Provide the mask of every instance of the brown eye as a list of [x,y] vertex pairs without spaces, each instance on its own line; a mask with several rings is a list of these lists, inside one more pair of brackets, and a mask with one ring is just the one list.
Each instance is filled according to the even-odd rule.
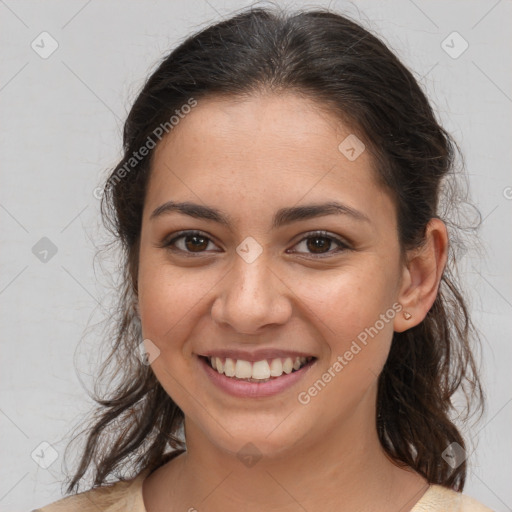
[[210,243],[214,245],[210,238],[199,232],[191,231],[189,232],[184,232],[170,240],[162,244],[162,247],[168,248],[171,250],[180,251],[186,253],[200,253],[206,251]]
[[314,236],[316,237],[308,237],[306,245],[309,250],[314,253],[322,253],[326,250],[330,248],[332,242],[326,237],[320,237]]
[[206,249],[208,245],[208,239],[201,235],[188,235],[183,237],[185,247],[189,250],[193,252],[199,252]]
[[[314,257],[323,257],[340,253],[345,250],[350,249],[349,245],[340,239],[325,232],[318,232],[310,234],[302,239],[295,247],[302,245],[306,250],[306,255],[308,253]],[[177,236],[168,241],[164,241],[160,247],[167,248],[172,251],[184,253],[185,255],[200,254],[207,251],[209,244],[215,245],[209,237],[200,232],[193,231],[183,232]],[[332,251],[333,244],[337,247]],[[302,254],[305,251],[297,251]]]
[[[297,247],[301,246],[306,249],[306,254],[317,255],[320,257],[337,254],[350,248],[347,243],[325,232],[319,232],[315,233],[312,233],[302,239],[296,246]],[[334,243],[338,248],[334,250],[330,250]],[[304,251],[299,251],[297,252],[301,253]]]

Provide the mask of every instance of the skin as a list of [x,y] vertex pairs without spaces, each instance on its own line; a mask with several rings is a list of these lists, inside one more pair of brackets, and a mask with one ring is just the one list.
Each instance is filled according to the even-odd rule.
[[[210,98],[201,101],[156,148],[143,213],[138,281],[139,309],[144,336],[161,351],[151,367],[162,386],[184,412],[187,452],[158,469],[143,482],[143,495],[147,512],[183,510],[312,511],[357,510],[408,511],[426,491],[428,483],[410,468],[400,468],[386,456],[378,440],[375,423],[377,378],[386,360],[393,335],[420,323],[434,302],[447,256],[447,231],[442,221],[433,218],[428,226],[425,245],[401,259],[394,204],[387,192],[376,183],[369,150],[350,162],[337,147],[352,131],[312,100],[290,93],[264,93],[239,100]],[[233,397],[214,387],[200,368],[196,354],[224,347],[250,350],[267,347],[301,351],[318,357],[314,366],[295,386],[273,397],[254,399]],[[374,326],[381,315],[398,303],[413,316],[407,321],[400,312],[305,406],[296,399],[326,372],[366,327]],[[339,201],[363,213],[370,221],[362,222],[345,215],[328,215],[272,229],[272,217],[279,208],[331,201]],[[153,210],[168,200],[193,202],[223,210],[232,218],[229,226],[172,212],[150,220]],[[158,246],[171,234],[190,229],[209,237],[201,252],[195,252],[193,243],[182,238],[174,245],[191,256]],[[315,259],[314,246],[304,236],[321,229],[346,241],[348,247],[340,252],[332,239]],[[250,265],[236,253],[237,246],[250,235],[264,250]],[[245,467],[236,454],[248,442],[256,446],[262,457],[253,467]]]

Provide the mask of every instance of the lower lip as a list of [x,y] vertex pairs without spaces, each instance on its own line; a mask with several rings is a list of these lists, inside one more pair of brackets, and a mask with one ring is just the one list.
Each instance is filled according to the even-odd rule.
[[299,370],[288,374],[284,374],[280,377],[272,379],[269,381],[260,383],[254,382],[249,382],[228,377],[211,368],[203,357],[198,357],[200,364],[212,382],[222,390],[230,395],[238,397],[253,398],[267,397],[275,395],[291,387],[303,378],[305,374],[309,371],[316,361],[316,358],[305,365]]

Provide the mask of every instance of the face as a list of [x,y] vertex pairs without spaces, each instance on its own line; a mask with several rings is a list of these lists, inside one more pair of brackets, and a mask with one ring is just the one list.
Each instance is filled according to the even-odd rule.
[[[397,313],[401,271],[395,209],[390,197],[376,182],[369,151],[351,151],[352,138],[339,147],[352,131],[312,101],[291,93],[286,95],[263,95],[242,100],[212,99],[201,100],[156,149],[143,214],[138,282],[140,316],[148,353],[158,354],[151,367],[162,386],[185,413],[188,445],[203,443],[233,453],[252,442],[263,455],[276,456],[298,447],[321,442],[350,423],[357,411],[369,421],[358,428],[373,428],[377,379],[387,357],[393,333],[393,319]],[[199,205],[181,211],[167,202]],[[328,203],[339,203],[339,209],[321,209]],[[213,363],[223,374],[209,366],[208,356],[214,356]],[[291,371],[290,362],[304,367]],[[320,209],[303,209],[315,205]]]

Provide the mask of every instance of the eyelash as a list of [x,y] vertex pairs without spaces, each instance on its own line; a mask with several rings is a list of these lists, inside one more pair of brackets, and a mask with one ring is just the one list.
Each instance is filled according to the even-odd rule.
[[[332,241],[338,245],[336,250],[321,254],[308,253],[312,258],[317,259],[328,257],[334,254],[338,254],[346,250],[350,250],[350,247],[343,240],[324,231],[316,231],[314,232],[308,233],[298,242],[295,245],[299,244],[306,240],[313,238],[324,238]],[[174,252],[181,252],[187,255],[187,257],[197,257],[207,251],[194,253],[173,247],[173,245],[177,240],[191,236],[198,235],[205,238],[210,242],[214,243],[208,236],[200,231],[189,230],[178,233],[178,235],[169,240],[165,239],[158,247],[167,249]]]

